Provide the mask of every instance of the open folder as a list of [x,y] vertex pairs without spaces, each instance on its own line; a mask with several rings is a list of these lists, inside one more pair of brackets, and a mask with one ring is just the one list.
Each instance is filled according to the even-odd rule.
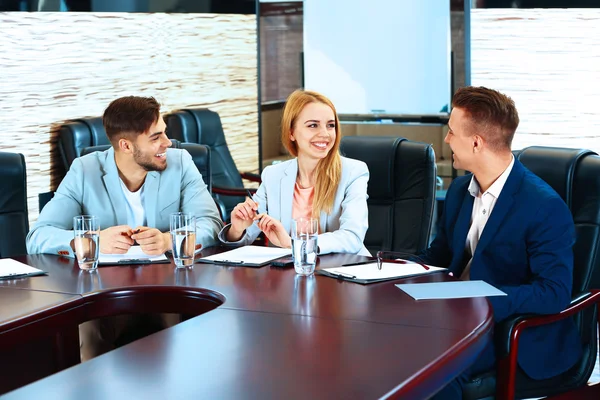
[[8,259],[0,259],[0,280],[4,280],[20,278],[47,274],[45,271],[35,268],[15,260],[7,258]]
[[251,267],[259,267],[268,264],[272,261],[291,254],[291,249],[261,246],[247,245],[228,251],[197,259],[196,262],[235,265]]
[[396,260],[396,262],[383,262],[380,270],[375,260],[356,264],[317,270],[315,273],[353,282],[364,284],[374,283],[435,273],[443,272],[447,270],[446,268],[441,268],[403,260]]
[[144,253],[140,246],[131,246],[126,254],[109,254],[99,253],[99,266],[108,265],[128,265],[145,264],[166,263],[170,263],[170,261],[165,254],[163,254],[156,256],[151,256]]

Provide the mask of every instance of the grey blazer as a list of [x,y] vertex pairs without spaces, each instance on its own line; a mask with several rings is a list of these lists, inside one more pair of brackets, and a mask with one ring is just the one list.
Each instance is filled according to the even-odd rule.
[[[27,236],[27,249],[30,254],[37,253],[58,254],[74,256],[69,244],[73,237],[73,217],[82,214],[98,216],[101,229],[127,224],[126,199],[121,187],[119,175],[114,156],[113,147],[103,152],[97,152],[75,159],[52,200],[45,206],[33,228]],[[148,172],[144,185],[144,205],[148,227],[158,228],[162,233],[170,230],[170,214],[178,211],[193,213],[197,218],[196,241],[206,247],[219,243],[216,236],[223,225],[215,204],[204,182],[189,153],[185,150],[168,148],[167,153],[167,168],[160,172],[154,171]]]
[[[318,243],[320,254],[337,253],[348,253],[364,255],[371,255],[363,243],[368,226],[367,187],[369,176],[368,168],[364,162],[342,157],[342,176],[335,197],[331,214],[321,213],[320,218],[320,229],[323,233],[318,236]],[[280,221],[289,234],[291,228],[293,195],[298,169],[297,158],[265,168],[261,176],[262,182],[253,198],[259,203],[259,213],[265,212],[272,217]],[[256,222],[247,229],[244,237],[237,242],[227,242],[226,233],[229,229],[230,223],[219,234],[220,241],[227,245],[244,245],[251,244],[260,233]]]

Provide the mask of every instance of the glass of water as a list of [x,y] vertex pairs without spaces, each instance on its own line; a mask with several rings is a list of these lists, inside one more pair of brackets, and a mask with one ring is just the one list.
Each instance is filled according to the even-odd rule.
[[80,269],[89,271],[91,272],[97,269],[99,253],[99,241],[100,227],[97,217],[89,215],[81,215],[73,218],[74,242],[75,253]]
[[196,245],[196,220],[193,214],[179,212],[170,215],[170,229],[172,244],[173,259],[177,268],[184,268],[193,266]]
[[292,237],[292,252],[295,271],[300,275],[308,276],[313,274],[316,266],[317,254],[318,220],[313,218],[303,218],[292,220],[291,239]]

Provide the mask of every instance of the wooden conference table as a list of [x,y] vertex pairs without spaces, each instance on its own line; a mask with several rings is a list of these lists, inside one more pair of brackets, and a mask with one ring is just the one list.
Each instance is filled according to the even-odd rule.
[[[430,396],[465,369],[491,339],[492,313],[486,298],[416,301],[394,286],[397,281],[367,285],[345,282],[324,276],[300,277],[291,269],[239,267],[196,263],[193,269],[176,271],[172,263],[141,266],[100,267],[96,273],[80,271],[75,261],[50,255],[31,255],[16,259],[47,271],[50,275],[0,282],[0,394],[40,378],[47,377],[8,393],[6,399],[205,398],[383,398],[422,399]],[[97,317],[136,312],[176,312],[192,317],[177,325],[80,364],[77,324]],[[336,254],[320,257],[318,267],[331,267],[366,259],[360,256]],[[407,283],[450,280],[444,273],[402,280]],[[218,249],[205,249],[203,255],[215,253]]]

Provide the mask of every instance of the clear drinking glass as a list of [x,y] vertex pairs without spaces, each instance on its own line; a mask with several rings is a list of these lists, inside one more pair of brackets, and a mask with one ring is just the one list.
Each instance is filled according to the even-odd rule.
[[291,237],[292,239],[292,254],[294,261],[294,267],[297,274],[307,276],[313,274],[316,266],[318,243],[317,245],[318,229],[318,220],[311,218],[300,218],[292,221]]
[[81,215],[73,218],[74,241],[75,253],[80,269],[92,272],[98,267],[99,248],[99,241],[100,227],[97,217],[89,215]]
[[196,220],[193,214],[183,213],[182,212],[170,214],[170,229],[172,244],[173,259],[177,268],[193,267],[195,250],[196,244]]

